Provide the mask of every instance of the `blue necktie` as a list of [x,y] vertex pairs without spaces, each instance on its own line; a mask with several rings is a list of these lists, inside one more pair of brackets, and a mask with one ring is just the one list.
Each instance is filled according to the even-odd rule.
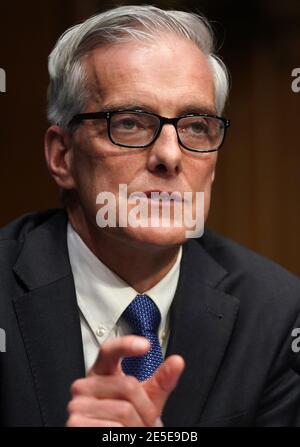
[[143,381],[151,377],[157,368],[163,361],[163,356],[157,333],[161,318],[159,309],[149,296],[142,294],[138,294],[128,307],[124,310],[123,316],[125,320],[130,326],[135,335],[144,336],[150,341],[151,347],[149,351],[145,355],[137,357],[127,357],[122,360],[122,368],[125,374],[135,376],[139,381]]

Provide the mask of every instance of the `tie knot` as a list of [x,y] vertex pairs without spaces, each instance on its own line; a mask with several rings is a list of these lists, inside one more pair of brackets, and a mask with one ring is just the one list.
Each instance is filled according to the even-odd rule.
[[131,303],[125,310],[123,314],[125,320],[132,328],[136,333],[140,334],[144,334],[148,332],[156,332],[159,326],[161,318],[160,312],[157,306],[149,296],[145,294],[138,294]]

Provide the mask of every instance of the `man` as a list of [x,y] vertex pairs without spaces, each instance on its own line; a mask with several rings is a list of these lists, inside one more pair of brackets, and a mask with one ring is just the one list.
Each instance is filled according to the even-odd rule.
[[[51,123],[45,138],[45,152],[48,169],[62,192],[66,209],[26,215],[1,230],[1,299],[0,326],[6,330],[7,352],[1,355],[1,421],[2,425],[57,426],[176,426],[299,425],[300,378],[290,367],[291,332],[296,326],[300,308],[300,281],[281,268],[238,245],[206,230],[201,238],[187,237],[187,224],[175,225],[175,201],[198,213],[197,192],[204,192],[204,221],[207,217],[218,152],[223,142],[229,122],[221,116],[228,90],[226,68],[213,53],[211,30],[205,20],[195,15],[178,11],[165,11],[149,6],[125,6],[97,15],[72,28],[61,37],[50,56],[49,119]],[[141,212],[162,210],[166,205],[152,197],[152,193],[178,194],[168,202],[174,212],[168,225],[150,225],[150,215],[143,215],[145,225],[122,225],[120,207],[116,212],[117,225],[101,226],[102,192],[118,206],[122,200],[119,185],[127,185],[127,218],[134,208],[128,197],[138,192],[142,204]],[[185,200],[184,193],[192,193],[192,200]]]

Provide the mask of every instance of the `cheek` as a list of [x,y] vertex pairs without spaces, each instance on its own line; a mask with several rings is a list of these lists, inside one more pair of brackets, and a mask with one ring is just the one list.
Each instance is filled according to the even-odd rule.
[[189,167],[189,173],[188,178],[190,189],[194,192],[204,192],[204,223],[208,216],[210,206],[211,196],[211,188],[213,181],[214,172],[216,164],[216,156],[212,154],[205,154],[201,155],[201,159],[197,158]]
[[96,197],[99,192],[106,191],[117,192],[119,189],[119,184],[130,184],[137,174],[145,164],[144,156],[140,153],[140,157],[115,148],[111,148],[99,147],[95,144],[84,145],[82,143],[74,150],[74,169],[76,186],[79,191],[84,193],[84,195],[91,194]]
[[208,193],[210,192],[211,186],[214,178],[214,174],[216,163],[216,156],[213,154],[203,154],[200,158],[194,159],[187,167],[189,173],[187,177],[192,191],[196,191]]

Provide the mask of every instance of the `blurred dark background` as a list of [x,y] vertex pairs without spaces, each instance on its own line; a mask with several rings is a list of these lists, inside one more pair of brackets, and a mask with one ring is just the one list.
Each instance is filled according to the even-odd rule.
[[[300,66],[300,1],[252,0],[248,2],[225,0],[174,1],[168,0],[151,3],[161,7],[182,9],[204,13],[210,20],[217,35],[219,53],[229,68],[232,79],[231,93],[225,116],[231,119],[232,123],[224,149],[220,154],[209,222],[210,227],[273,259],[295,273],[300,275],[300,202],[298,197],[300,189],[300,142],[299,138],[300,122],[300,94],[291,92],[292,69]],[[41,2],[0,2],[0,67],[5,69],[7,77],[7,93],[0,93],[0,174],[1,178],[0,201],[0,226],[5,224],[22,213],[34,210],[54,207],[59,204],[57,189],[46,170],[43,153],[43,137],[47,124],[46,117],[47,57],[59,36],[65,29],[95,13],[113,6],[128,3],[124,1],[70,0],[49,0]]]

